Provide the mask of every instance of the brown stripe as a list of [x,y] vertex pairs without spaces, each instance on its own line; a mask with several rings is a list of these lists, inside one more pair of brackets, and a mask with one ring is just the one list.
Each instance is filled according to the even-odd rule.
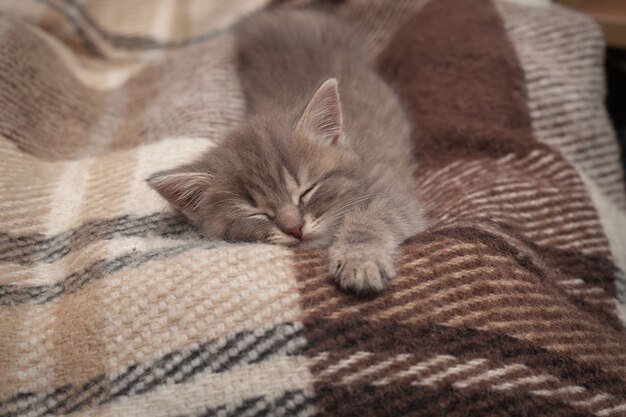
[[[312,319],[305,323],[305,336],[308,342],[305,353],[313,358],[323,352],[333,352],[346,358],[359,351],[384,353],[390,356],[405,353],[414,355],[417,361],[431,357],[436,354],[449,355],[466,360],[474,358],[488,358],[491,363],[502,366],[509,364],[521,363],[542,373],[550,374],[572,385],[579,385],[592,390],[600,390],[621,398],[626,387],[626,382],[617,375],[603,368],[576,361],[568,354],[555,353],[533,343],[495,332],[483,331],[466,327],[456,328],[432,324],[418,325],[399,323],[394,320],[380,321],[369,321],[351,317],[344,320],[334,320]],[[321,369],[312,368],[315,372]]]
[[379,59],[379,66],[406,104],[414,129],[416,151],[423,166],[439,163],[443,159],[476,155],[501,156],[513,152],[524,155],[537,145],[531,135],[531,126],[525,101],[525,93],[522,73],[513,50],[507,39],[498,14],[490,2],[479,0],[456,1],[452,0],[432,1],[411,18],[399,31]]
[[316,385],[316,404],[321,415],[330,416],[392,417],[401,416],[433,416],[444,415],[448,417],[528,415],[570,417],[589,417],[593,415],[580,409],[575,409],[559,401],[541,398],[520,392],[508,394],[490,391],[457,390],[449,386],[438,389],[420,386],[400,386],[392,384],[387,386],[375,387],[348,387],[332,385]]

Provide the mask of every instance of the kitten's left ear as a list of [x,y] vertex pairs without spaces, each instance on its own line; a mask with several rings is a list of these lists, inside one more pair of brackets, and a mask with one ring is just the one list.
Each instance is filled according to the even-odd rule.
[[336,78],[331,78],[323,83],[315,93],[306,108],[298,123],[297,129],[302,131],[309,132],[332,145],[343,145],[344,140],[343,123],[341,107],[338,89],[338,84]]
[[192,220],[197,220],[197,211],[202,201],[204,193],[210,187],[212,177],[209,173],[193,172],[167,172],[156,174],[147,180],[148,184],[157,191],[176,208],[186,216]]

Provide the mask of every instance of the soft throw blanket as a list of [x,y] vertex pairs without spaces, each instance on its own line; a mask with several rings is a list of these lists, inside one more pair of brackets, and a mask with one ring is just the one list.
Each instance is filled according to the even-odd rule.
[[[598,29],[585,17],[555,6],[524,6],[511,1],[431,0],[262,1],[14,0],[0,4],[0,416],[78,415],[83,416],[292,416],[509,415],[626,416],[626,339],[620,319],[619,295],[626,262],[626,202],[616,143],[603,108],[602,43]],[[203,240],[143,182],[151,173],[177,165],[214,143],[243,117],[245,106],[237,78],[229,25],[260,7],[321,7],[352,22],[367,36],[372,58],[404,100],[414,125],[415,150],[422,164],[415,176],[415,192],[425,203],[434,225],[405,244],[397,257],[399,275],[382,295],[361,300],[337,290],[327,275],[325,251],[297,251],[261,244],[236,245]]]

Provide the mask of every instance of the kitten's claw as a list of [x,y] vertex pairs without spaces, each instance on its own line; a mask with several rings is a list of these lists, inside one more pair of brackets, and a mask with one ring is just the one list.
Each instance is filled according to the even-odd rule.
[[335,280],[342,289],[358,293],[369,293],[382,291],[386,285],[387,281],[395,276],[393,264],[393,259],[391,255],[383,252],[379,248],[367,245],[361,247],[349,246],[330,247],[330,262],[329,269]]

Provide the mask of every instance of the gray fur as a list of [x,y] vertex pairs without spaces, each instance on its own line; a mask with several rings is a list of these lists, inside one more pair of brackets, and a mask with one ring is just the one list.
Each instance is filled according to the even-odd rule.
[[[380,291],[394,274],[393,257],[400,243],[424,229],[425,223],[412,188],[412,176],[415,166],[411,150],[409,122],[395,94],[374,72],[367,60],[363,42],[347,25],[321,13],[309,11],[279,11],[259,14],[243,22],[236,30],[239,47],[240,78],[248,106],[248,115],[243,126],[229,134],[222,143],[193,162],[170,172],[157,174],[149,180],[150,184],[197,225],[207,237],[236,241],[257,241],[294,246],[329,247],[330,270],[342,288],[359,292]],[[300,241],[297,231],[301,225],[303,235]]]

